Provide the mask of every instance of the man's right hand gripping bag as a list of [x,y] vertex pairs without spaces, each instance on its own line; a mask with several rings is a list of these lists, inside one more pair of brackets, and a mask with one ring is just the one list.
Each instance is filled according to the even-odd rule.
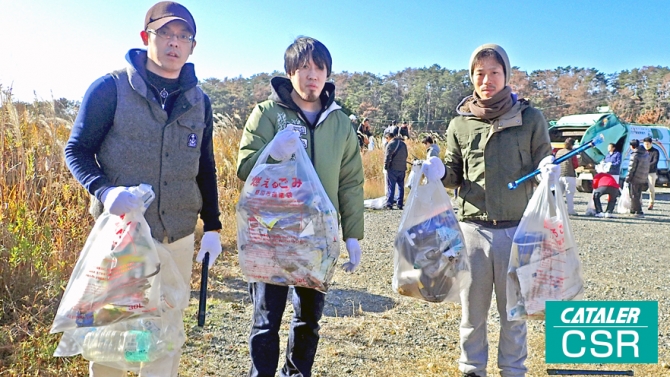
[[399,230],[395,238],[393,288],[397,293],[431,302],[441,302],[445,301],[460,302],[460,291],[470,284],[471,278],[465,249],[464,238],[452,207],[450,198],[440,180],[424,182],[420,165],[415,165],[407,204],[400,223]]
[[278,163],[267,162],[274,138],[263,150],[246,181],[236,208],[238,231],[238,254],[241,269],[248,282],[263,282],[277,285],[306,287],[326,292],[339,255],[338,216],[304,148],[300,146],[293,157]]
[[[509,320],[519,320],[530,319],[543,320],[545,316],[545,301],[568,301],[581,299],[584,287],[581,265],[563,197],[561,186],[557,181],[552,184],[549,174],[543,173],[541,182],[534,193],[526,208],[520,223],[514,235],[507,277],[507,312]],[[556,187],[552,193],[552,186]]]

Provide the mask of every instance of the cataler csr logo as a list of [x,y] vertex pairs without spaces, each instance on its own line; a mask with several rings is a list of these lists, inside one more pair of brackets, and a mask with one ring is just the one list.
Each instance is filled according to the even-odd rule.
[[654,301],[546,301],[546,363],[658,363],[658,302]]

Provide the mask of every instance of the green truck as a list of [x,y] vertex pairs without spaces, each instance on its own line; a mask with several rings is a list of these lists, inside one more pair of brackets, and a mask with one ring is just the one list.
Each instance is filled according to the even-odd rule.
[[653,146],[659,153],[657,186],[668,185],[670,179],[669,170],[670,130],[667,126],[653,125],[647,125],[628,123],[621,120],[613,113],[597,113],[595,114],[583,114],[566,116],[551,124],[549,129],[550,137],[554,151],[563,147],[563,143],[566,138],[571,137],[576,141],[577,146],[594,138],[599,134],[604,134],[604,142],[580,154],[579,159],[580,165],[577,171],[577,189],[582,192],[592,192],[592,181],[595,174],[595,165],[601,162],[608,152],[608,146],[611,142],[616,145],[616,150],[621,152],[622,156],[621,170],[619,176],[621,185],[626,176],[630,154],[629,141],[636,138],[641,141],[646,137],[651,137]]

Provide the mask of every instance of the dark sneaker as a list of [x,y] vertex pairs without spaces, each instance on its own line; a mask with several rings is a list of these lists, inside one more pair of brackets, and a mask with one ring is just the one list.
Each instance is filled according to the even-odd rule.
[[471,372],[472,373],[464,373],[463,372],[462,377],[481,377],[477,375],[476,374]]
[[640,212],[641,213],[636,213],[635,216],[637,218],[645,218],[645,217],[644,213]]
[[397,206],[398,210],[403,210],[403,206]]

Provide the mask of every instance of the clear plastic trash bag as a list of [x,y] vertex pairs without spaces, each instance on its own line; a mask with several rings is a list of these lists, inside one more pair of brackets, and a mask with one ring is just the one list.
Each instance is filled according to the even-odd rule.
[[621,195],[617,202],[616,209],[616,213],[621,214],[629,214],[632,206],[632,202],[630,194],[629,183],[625,182],[623,187],[621,191]]
[[[87,360],[121,370],[146,373],[151,370],[162,370],[162,365],[168,363],[171,369],[172,362],[171,358],[175,356],[186,340],[181,310],[167,310],[158,317],[150,317],[130,320],[99,327],[85,327],[66,331],[63,336],[54,356],[72,356],[80,353]],[[169,375],[169,373],[156,375]]]
[[[514,235],[507,277],[507,314],[509,320],[544,319],[546,301],[568,301],[581,299],[584,287],[582,269],[564,201],[561,186],[556,182],[552,185],[548,176],[544,173],[542,179],[526,208],[520,223]],[[551,192],[553,185],[555,192]]]
[[471,278],[465,250],[464,238],[454,212],[451,206],[451,200],[441,182],[424,182],[420,164],[415,164],[412,169],[415,170],[408,199],[394,243],[394,273],[392,281],[393,289],[400,294],[432,302],[440,302],[445,301],[460,302],[460,291],[470,284]]
[[263,282],[277,285],[306,287],[326,292],[339,255],[339,242],[338,215],[323,186],[304,148],[299,148],[292,158],[278,163],[267,162],[274,138],[262,152],[246,181],[236,208],[238,232],[238,255],[241,269],[248,282]]
[[143,213],[155,196],[150,185],[144,184],[130,189],[144,199],[145,207],[120,216],[112,215],[106,210],[97,219],[74,268],[53,322],[51,334],[74,328],[102,326],[135,318],[150,317],[155,316],[161,305],[159,277],[161,263]]

